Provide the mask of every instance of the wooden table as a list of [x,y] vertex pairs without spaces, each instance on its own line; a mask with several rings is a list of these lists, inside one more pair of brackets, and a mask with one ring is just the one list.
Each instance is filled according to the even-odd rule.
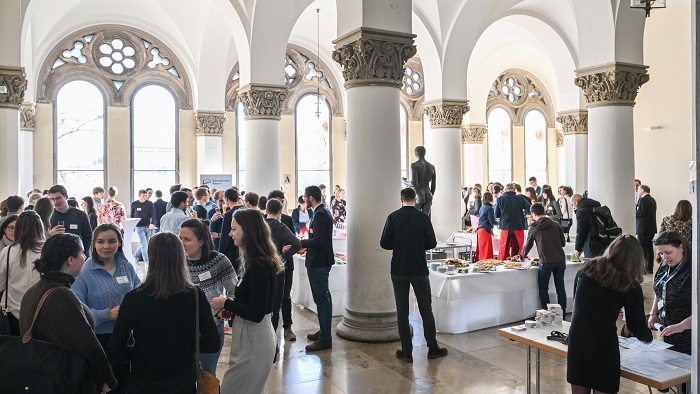
[[[527,365],[527,393],[531,394],[531,348],[536,348],[536,393],[540,394],[540,349],[545,351],[566,358],[568,353],[568,346],[555,341],[545,339],[553,329],[567,334],[571,323],[566,321],[562,324],[555,324],[540,328],[529,328],[525,331],[520,332],[512,331],[510,327],[499,330],[499,335],[524,344],[528,346],[526,365]],[[625,365],[621,365],[620,375],[625,378],[658,389],[664,389],[676,386],[677,392],[680,392],[680,385],[691,380],[691,370],[679,368],[653,376],[647,376],[625,369]],[[683,354],[665,348],[664,350],[645,352],[649,358],[658,361],[670,360]]]

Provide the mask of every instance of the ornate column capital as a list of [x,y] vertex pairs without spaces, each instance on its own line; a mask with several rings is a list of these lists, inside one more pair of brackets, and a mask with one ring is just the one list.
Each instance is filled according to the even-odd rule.
[[559,147],[564,147],[564,135],[562,131],[560,130],[556,130],[556,145],[559,149]]
[[21,105],[20,114],[20,130],[25,131],[34,131],[35,127],[35,122],[34,118],[36,110],[36,104],[32,102],[26,102]]
[[469,111],[468,100],[436,100],[424,103],[424,112],[428,117],[432,128],[451,128],[460,127],[462,123],[464,114]]
[[394,32],[364,27],[361,27],[333,41],[335,48],[331,57],[342,66],[346,89],[358,86],[383,85],[400,88],[403,79],[405,62],[416,54],[416,48],[413,41],[416,35],[407,33]]
[[482,144],[486,135],[488,130],[487,125],[481,124],[471,124],[461,128],[462,134],[462,144]]
[[269,119],[280,120],[284,102],[287,97],[287,87],[278,85],[254,84],[249,84],[239,89],[239,97],[243,106],[246,119]]
[[24,97],[27,86],[27,82],[25,72],[23,67],[0,66],[0,108],[11,108],[19,110],[24,100]]
[[607,64],[576,70],[576,77],[573,83],[582,89],[589,107],[619,105],[634,106],[634,101],[640,87],[650,79],[647,73],[648,66],[616,62]]
[[223,133],[223,126],[227,118],[225,112],[199,111],[194,113],[196,124],[196,136],[221,136]]
[[588,134],[588,110],[571,110],[569,111],[563,111],[559,113],[556,118],[556,121],[562,124],[562,130],[564,135],[584,134]]

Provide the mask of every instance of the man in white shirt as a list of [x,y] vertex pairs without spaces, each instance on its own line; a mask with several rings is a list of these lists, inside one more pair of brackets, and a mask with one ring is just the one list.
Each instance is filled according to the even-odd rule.
[[170,201],[173,207],[171,210],[162,216],[160,222],[160,228],[161,232],[171,232],[179,235],[180,228],[183,222],[190,218],[185,214],[185,210],[187,207],[187,202],[188,196],[186,192],[179,191],[172,193]]

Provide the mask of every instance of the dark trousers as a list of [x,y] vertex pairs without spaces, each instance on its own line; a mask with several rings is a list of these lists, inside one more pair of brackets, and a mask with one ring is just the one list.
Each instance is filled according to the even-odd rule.
[[319,340],[331,340],[332,298],[329,289],[328,280],[331,266],[325,267],[315,267],[313,268],[307,267],[307,273],[309,280],[313,298],[317,308],[317,312],[319,321],[320,331]]
[[290,269],[288,265],[284,271],[278,274],[277,279],[277,285],[271,321],[274,329],[276,332],[278,326],[281,308],[282,312],[283,328],[286,329],[291,328],[292,324],[291,301],[291,292],[293,269]]
[[[120,394],[128,392],[126,390],[130,374],[130,363],[126,363],[118,364],[111,364],[112,369],[116,379],[118,383],[117,387],[111,390],[110,393],[116,393]],[[106,353],[112,334],[96,334],[97,339]]]
[[566,313],[566,308],[567,298],[564,280],[564,276],[566,267],[566,264],[552,266],[552,267],[540,265],[538,269],[538,281],[539,293],[542,309],[547,309],[547,304],[550,303],[549,290],[549,286],[550,276],[553,275],[557,296],[557,301]]
[[19,321],[12,313],[8,311],[7,315],[7,319],[9,324],[10,331],[10,335],[15,336],[20,336]]
[[431,305],[432,301],[431,297],[430,282],[428,276],[398,276],[392,275],[392,280],[397,310],[397,320],[399,333],[401,340],[402,352],[407,355],[412,354],[412,342],[410,326],[408,317],[409,313],[409,294],[410,288],[412,285],[418,305],[419,311],[423,321],[424,334],[427,344],[430,349],[437,348],[436,332],[435,321]]
[[653,246],[652,242],[654,235],[653,233],[641,233],[636,235],[642,247],[646,264],[646,271],[649,273],[653,272],[654,262],[654,255]]

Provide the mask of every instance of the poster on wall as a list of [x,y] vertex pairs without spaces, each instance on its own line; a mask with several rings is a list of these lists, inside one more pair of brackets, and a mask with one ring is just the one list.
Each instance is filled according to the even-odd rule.
[[205,185],[211,188],[215,188],[218,190],[224,190],[233,187],[233,174],[200,174],[200,185]]

